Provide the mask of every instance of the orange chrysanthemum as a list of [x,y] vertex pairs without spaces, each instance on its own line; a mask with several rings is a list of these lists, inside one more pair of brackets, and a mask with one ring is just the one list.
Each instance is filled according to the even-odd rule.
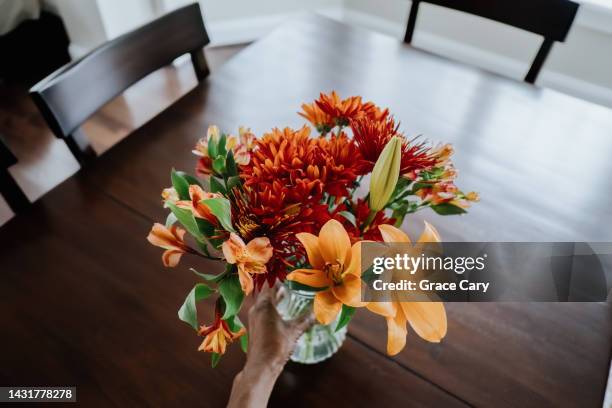
[[287,128],[282,130],[275,128],[271,132],[264,134],[262,138],[256,141],[251,162],[247,165],[241,167],[245,187],[251,188],[258,193],[264,202],[273,202],[298,203],[311,201],[319,198],[323,191],[322,180],[327,176],[312,165],[318,150],[318,146],[316,140],[310,138],[310,128],[305,126],[298,130]]
[[336,92],[334,90],[329,94],[321,93],[319,99],[310,104],[302,104],[303,112],[298,113],[311,122],[317,129],[320,133],[324,134],[336,126],[345,126],[349,124],[351,120],[362,118],[367,118],[373,120],[381,120],[389,114],[387,109],[382,110],[371,102],[363,103],[361,97],[354,96],[341,100]]
[[316,103],[306,104],[302,104],[302,112],[298,112],[298,114],[308,120],[321,134],[325,134],[331,130],[336,124],[334,118],[319,108]]
[[298,130],[286,129],[274,129],[257,141],[249,164],[241,167],[245,186],[257,192],[260,203],[274,207],[277,203],[307,205],[319,201],[324,191],[336,196],[348,195],[347,188],[351,187],[358,175],[363,174],[366,165],[354,143],[345,134],[335,135],[330,138],[310,138],[310,128],[305,126]]
[[318,143],[321,149],[319,160],[321,164],[317,167],[326,169],[327,177],[324,183],[325,191],[332,196],[337,197],[345,197],[349,195],[348,188],[352,187],[357,177],[368,172],[368,163],[362,157],[358,148],[352,140],[351,141],[343,131],[338,135],[332,135],[329,139],[325,138],[319,138]]

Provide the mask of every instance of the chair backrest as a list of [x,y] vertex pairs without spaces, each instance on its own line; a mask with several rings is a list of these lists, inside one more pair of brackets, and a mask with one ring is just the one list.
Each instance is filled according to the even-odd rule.
[[209,74],[202,48],[210,42],[203,21],[199,5],[194,3],[171,12],[131,32],[125,34],[102,45],[81,58],[61,68],[47,77],[31,88],[30,93],[55,135],[64,138],[69,137],[78,127],[101,107],[143,77],[168,64],[181,55],[189,52],[199,81]]
[[486,18],[519,28],[540,35],[544,37],[544,41],[532,64],[529,72],[525,78],[527,82],[534,83],[550,49],[554,41],[564,42],[577,12],[578,4],[569,0],[501,0],[497,1],[491,0],[413,0],[407,25],[404,42],[411,43],[416,21],[419,3],[424,2],[449,8]]

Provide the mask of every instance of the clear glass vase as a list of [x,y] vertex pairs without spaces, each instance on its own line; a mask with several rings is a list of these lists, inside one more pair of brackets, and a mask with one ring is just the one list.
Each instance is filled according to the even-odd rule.
[[[314,364],[326,360],[338,351],[345,339],[347,330],[346,326],[336,332],[335,330],[339,317],[329,325],[323,325],[316,323],[298,339],[294,352],[290,358],[292,361],[304,364]],[[285,285],[286,294],[277,306],[278,313],[286,320],[290,320],[312,310],[315,292],[292,289],[287,285]]]

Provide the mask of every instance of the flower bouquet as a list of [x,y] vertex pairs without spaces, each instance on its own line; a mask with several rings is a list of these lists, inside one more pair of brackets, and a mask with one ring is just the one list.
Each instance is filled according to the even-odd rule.
[[[190,325],[203,340],[198,350],[212,353],[212,366],[216,365],[230,343],[238,339],[245,353],[248,345],[246,330],[238,315],[245,297],[256,293],[263,286],[284,282],[290,294],[278,308],[282,316],[288,318],[313,310],[318,323],[300,338],[292,359],[309,363],[320,361],[335,352],[343,340],[346,327],[357,308],[365,308],[386,318],[388,329],[387,353],[397,354],[405,346],[407,321],[418,335],[428,341],[439,342],[446,334],[446,317],[443,304],[436,302],[361,302],[360,250],[362,241],[409,242],[408,236],[399,229],[406,215],[428,207],[440,215],[461,214],[478,196],[473,192],[465,194],[454,185],[456,172],[450,159],[453,152],[451,145],[431,145],[424,141],[404,137],[390,112],[356,96],[342,99],[332,91],[310,104],[303,104],[301,114],[317,131],[306,125],[299,129],[276,128],[258,138],[248,129],[240,127],[238,136],[226,134],[213,125],[195,147],[197,178],[178,171],[171,171],[172,187],[162,190],[163,204],[170,212],[164,225],[155,223],[148,237],[149,242],[164,249],[162,260],[166,267],[175,267],[184,254],[202,257],[220,263],[218,275],[192,270],[198,280],[178,311],[179,318]],[[203,326],[198,322],[196,303],[216,295],[214,321]],[[433,226],[426,222],[421,242],[440,241],[439,235]]]

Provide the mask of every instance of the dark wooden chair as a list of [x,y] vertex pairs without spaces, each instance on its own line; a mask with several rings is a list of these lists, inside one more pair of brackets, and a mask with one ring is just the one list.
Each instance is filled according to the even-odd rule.
[[30,93],[49,126],[56,136],[65,140],[72,153],[82,165],[95,156],[87,138],[79,129],[82,124],[101,107],[136,82],[156,70],[170,63],[179,56],[189,53],[198,81],[202,80],[210,73],[202,48],[210,42],[204,25],[199,5],[194,3],[171,12],[135,30],[125,34],[102,45],[78,60],[70,63],[50,75],[32,87]]
[[412,0],[404,42],[411,43],[415,27],[419,4],[424,2],[449,8],[486,18],[516,27],[543,36],[544,40],[532,63],[530,68],[523,81],[534,83],[555,41],[564,42],[568,32],[572,24],[578,8],[578,4],[569,0],[459,0]]
[[8,170],[9,167],[17,163],[17,159],[8,148],[0,137],[0,182],[1,190],[0,192],[13,212],[17,214],[30,205],[30,202],[11,175]]

